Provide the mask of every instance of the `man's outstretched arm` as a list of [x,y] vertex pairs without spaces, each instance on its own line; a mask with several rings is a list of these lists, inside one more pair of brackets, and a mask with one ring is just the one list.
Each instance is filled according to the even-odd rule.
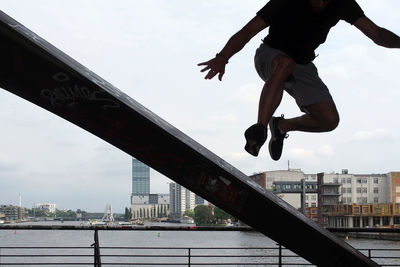
[[209,70],[209,71],[205,77],[205,79],[211,79],[218,74],[219,81],[224,74],[225,70],[225,66],[230,58],[244,47],[255,35],[268,26],[260,16],[256,16],[248,23],[238,32],[231,37],[220,53],[217,54],[216,57],[206,62],[200,63],[199,62],[198,66],[207,66],[200,71],[203,72]]
[[366,17],[362,17],[357,20],[354,25],[368,37],[376,43],[377,45],[389,48],[400,48],[400,37],[394,33],[384,28],[377,26],[376,24]]

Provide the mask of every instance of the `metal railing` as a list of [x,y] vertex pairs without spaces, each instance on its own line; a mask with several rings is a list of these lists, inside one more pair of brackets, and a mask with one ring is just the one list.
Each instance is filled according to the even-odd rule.
[[[233,247],[217,247],[213,248],[197,247],[176,247],[172,248],[164,247],[97,247],[98,254],[95,247],[0,247],[0,266],[66,266],[81,265],[79,266],[91,265],[96,267],[105,266],[208,266],[312,266],[310,263],[288,250],[279,245],[275,247],[247,247],[243,248]],[[400,258],[400,249],[360,249],[360,251],[382,266],[399,266]]]
[[274,247],[249,247],[245,248],[231,247],[217,247],[213,248],[195,247],[176,247],[172,248],[164,247],[98,247],[101,251],[101,255],[92,247],[0,247],[0,265],[3,266],[71,266],[75,265],[111,266],[192,266],[287,266],[299,265],[303,266],[311,264],[281,246]]
[[[25,246],[11,247],[0,246],[0,266],[93,266],[97,267],[108,266],[220,266],[313,266],[309,262],[278,244],[271,247],[146,247],[100,246],[97,228],[91,228],[94,232],[94,243],[89,246],[83,247],[62,246],[52,247]],[[392,249],[364,248],[359,250],[369,258],[375,261],[382,266],[400,266],[400,249]],[[57,228],[51,227],[52,230],[59,230],[64,229],[77,230],[69,227],[65,227]],[[18,228],[33,230],[31,226]],[[114,228],[103,228],[99,230],[106,229],[111,230]],[[39,227],[40,230],[49,228]],[[10,227],[1,227],[5,229]]]

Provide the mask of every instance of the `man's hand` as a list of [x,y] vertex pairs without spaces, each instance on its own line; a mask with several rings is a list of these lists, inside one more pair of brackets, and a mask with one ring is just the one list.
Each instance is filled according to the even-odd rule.
[[218,78],[221,82],[223,76],[225,72],[225,65],[229,62],[223,56],[216,54],[218,55],[214,58],[206,62],[200,63],[199,62],[198,66],[207,66],[201,70],[201,72],[205,72],[205,71],[209,70],[206,76],[205,75],[205,79],[211,79],[215,77],[219,73]]
[[204,79],[211,79],[217,75],[221,82],[223,76],[225,72],[225,66],[230,58],[244,47],[247,42],[259,32],[264,29],[268,26],[261,17],[257,15],[249,22],[239,31],[230,38],[225,46],[221,51],[221,53],[217,54],[216,57],[206,62],[200,63],[199,62],[198,66],[206,66],[201,72],[209,71],[208,72]]

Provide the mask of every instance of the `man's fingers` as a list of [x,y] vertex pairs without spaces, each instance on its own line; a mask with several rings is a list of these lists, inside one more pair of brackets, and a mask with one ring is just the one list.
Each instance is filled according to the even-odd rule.
[[203,72],[207,70],[210,69],[210,66],[208,66],[204,68],[200,71]]
[[198,66],[206,65],[210,65],[208,64],[212,61],[210,59],[209,61],[203,62],[198,64]]
[[224,71],[221,71],[219,74],[218,78],[221,82],[222,80],[222,78],[224,74]]
[[211,79],[215,77],[219,72],[211,70],[210,70],[206,76],[205,75],[205,79]]
[[199,66],[207,66],[200,70],[203,72],[208,71],[207,76],[206,74],[205,79],[212,79],[218,74],[219,74],[218,76],[219,80],[222,80],[222,76],[224,75],[224,71],[223,67],[222,70],[217,70],[222,68],[219,67],[221,66],[216,65],[214,61],[213,63],[213,59],[208,61],[196,64]]

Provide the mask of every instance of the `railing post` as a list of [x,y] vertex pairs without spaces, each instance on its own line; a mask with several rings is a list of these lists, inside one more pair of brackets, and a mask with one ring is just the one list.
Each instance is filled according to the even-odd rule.
[[188,267],[192,266],[191,265],[191,248],[188,248]]
[[98,236],[98,231],[99,230],[95,229],[94,236],[94,241],[95,241],[91,246],[95,247],[94,248],[94,267],[101,267],[101,261],[100,252]]
[[281,244],[277,244],[279,245],[279,253],[278,251],[279,255],[278,266],[281,267],[282,267],[282,245]]
[[368,249],[368,258],[371,259],[371,249]]

